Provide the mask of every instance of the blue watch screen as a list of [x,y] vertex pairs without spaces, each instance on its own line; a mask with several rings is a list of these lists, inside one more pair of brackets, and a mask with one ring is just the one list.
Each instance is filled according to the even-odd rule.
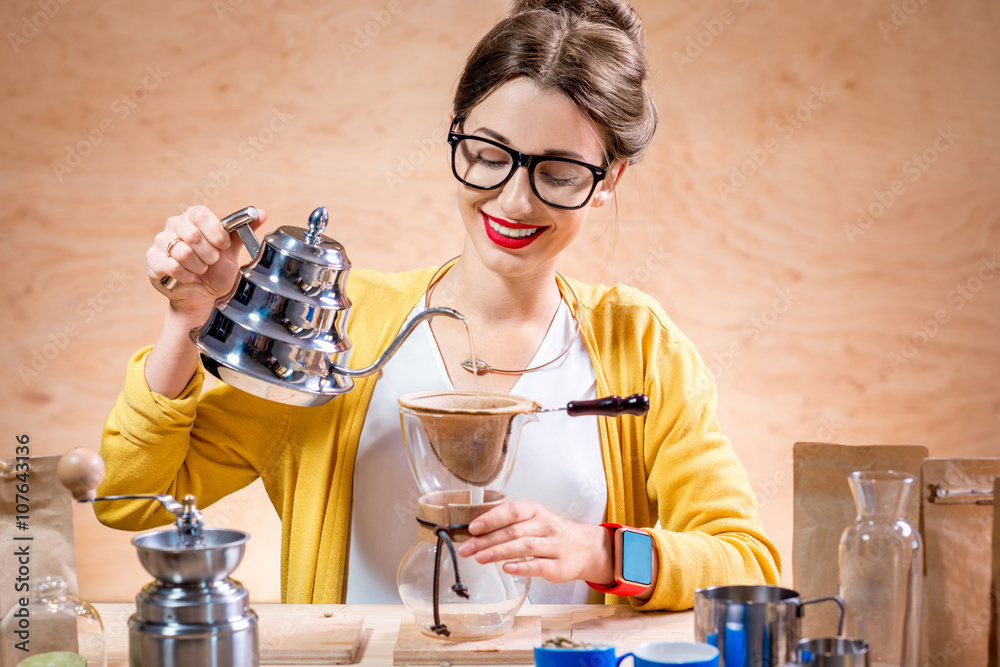
[[622,531],[622,578],[627,581],[647,585],[651,584],[652,554],[652,538],[647,532]]

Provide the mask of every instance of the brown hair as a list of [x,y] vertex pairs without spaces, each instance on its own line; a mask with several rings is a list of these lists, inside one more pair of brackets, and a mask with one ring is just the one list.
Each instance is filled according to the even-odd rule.
[[464,119],[473,108],[506,82],[518,77],[527,77],[543,88],[556,88],[568,95],[599,129],[609,158],[634,163],[640,159],[651,140],[657,125],[657,108],[643,85],[648,73],[640,18],[624,0],[518,0],[509,15],[501,20],[482,38],[468,58],[455,92],[452,108],[456,118]]

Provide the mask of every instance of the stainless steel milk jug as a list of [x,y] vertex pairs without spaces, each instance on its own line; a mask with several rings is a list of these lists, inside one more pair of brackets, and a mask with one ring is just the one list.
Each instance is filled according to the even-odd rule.
[[837,596],[803,600],[796,591],[776,586],[762,585],[735,585],[697,589],[695,595],[695,639],[718,647],[720,655],[719,667],[777,667],[795,659],[800,636],[801,616],[806,605],[827,601],[835,602],[839,608],[838,636],[843,630],[844,602]]

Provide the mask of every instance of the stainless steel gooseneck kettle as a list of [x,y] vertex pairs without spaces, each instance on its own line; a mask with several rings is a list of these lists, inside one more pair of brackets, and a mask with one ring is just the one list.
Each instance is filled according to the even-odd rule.
[[[231,386],[272,401],[299,406],[319,406],[354,387],[352,378],[372,375],[383,367],[420,321],[441,314],[464,321],[464,317],[450,308],[425,309],[408,322],[375,363],[365,369],[350,369],[339,363],[351,346],[345,327],[351,303],[344,290],[351,265],[341,244],[323,235],[329,217],[325,206],[313,210],[306,229],[283,225],[259,244],[248,225],[259,218],[255,207],[248,207],[221,220],[227,231],[237,231],[254,260],[243,269],[232,291],[218,300],[209,321],[190,332],[206,370]],[[173,281],[163,281],[169,290]]]

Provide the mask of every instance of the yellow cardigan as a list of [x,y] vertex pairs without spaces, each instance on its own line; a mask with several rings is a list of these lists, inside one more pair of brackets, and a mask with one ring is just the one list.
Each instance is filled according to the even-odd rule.
[[[659,520],[661,528],[652,530],[659,556],[659,575],[653,597],[645,604],[630,600],[636,608],[678,610],[692,607],[695,588],[713,585],[779,582],[779,555],[765,534],[748,478],[726,437],[720,433],[715,415],[715,382],[691,342],[681,334],[654,300],[629,286],[589,286],[567,280],[579,296],[581,330],[596,373],[597,395],[647,393],[651,411],[644,417],[598,418],[608,493],[608,521],[651,529]],[[167,493],[179,498],[191,492],[203,508],[260,478],[282,522],[282,601],[290,603],[341,603],[344,599],[355,457],[375,378],[357,379],[355,389],[320,407],[292,407],[253,397],[221,383],[201,395],[204,376],[200,368],[180,396],[172,400],[150,392],[144,378],[145,347],[129,361],[125,385],[105,424],[100,451],[108,470],[98,493]],[[351,271],[347,291],[354,304],[346,327],[352,344],[351,367],[371,365],[389,344],[423,294],[434,268],[399,274]],[[168,523],[173,519],[157,502],[95,503],[98,520],[113,528],[140,530]],[[558,285],[571,309],[577,307],[563,282]]]

